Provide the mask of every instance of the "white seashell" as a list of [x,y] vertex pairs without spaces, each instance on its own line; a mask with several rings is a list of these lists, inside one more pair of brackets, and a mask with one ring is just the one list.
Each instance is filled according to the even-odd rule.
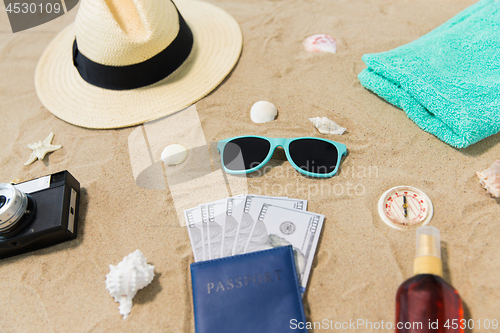
[[187,157],[187,153],[188,155],[187,149],[183,146],[179,144],[172,144],[164,148],[161,154],[161,160],[167,165],[177,165],[183,162]]
[[312,118],[308,118],[319,131],[320,133],[325,134],[335,134],[340,135],[344,133],[346,129],[340,126],[331,120],[326,117],[316,117]]
[[324,34],[317,34],[310,36],[303,41],[303,46],[307,52],[329,52],[335,54],[337,51],[337,44],[335,40],[331,36]]
[[275,105],[267,101],[257,101],[252,107],[250,113],[251,120],[256,123],[264,123],[269,122],[274,120],[277,114],[277,109]]
[[479,178],[480,178],[480,182],[483,186],[493,197],[500,198],[500,160],[495,161],[488,169],[476,173]]
[[115,301],[120,303],[119,310],[120,314],[124,316],[123,319],[126,319],[131,310],[133,297],[136,295],[137,291],[145,287],[151,283],[154,277],[154,266],[148,265],[146,259],[140,251],[137,250],[123,258],[123,259],[117,266],[109,265],[110,271],[106,276],[106,287],[109,291],[111,296],[114,297]]

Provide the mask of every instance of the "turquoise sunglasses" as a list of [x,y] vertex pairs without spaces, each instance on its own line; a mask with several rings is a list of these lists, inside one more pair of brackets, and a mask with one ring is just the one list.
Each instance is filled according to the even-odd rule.
[[253,172],[263,167],[271,158],[277,146],[281,146],[285,151],[286,157],[293,167],[299,172],[307,176],[313,177],[326,178],[331,177],[337,173],[342,156],[346,154],[346,145],[322,138],[309,137],[289,138],[271,138],[256,136],[240,136],[218,141],[217,148],[221,156],[222,167],[226,172],[232,174],[244,174]]

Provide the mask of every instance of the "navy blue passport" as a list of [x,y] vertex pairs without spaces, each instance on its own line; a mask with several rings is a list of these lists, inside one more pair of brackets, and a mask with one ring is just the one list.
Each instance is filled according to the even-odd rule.
[[296,323],[301,322],[306,322],[293,255],[292,246],[285,246],[272,249],[195,263],[191,264],[191,270],[195,324],[196,333],[256,333],[307,332],[307,330],[298,330]]

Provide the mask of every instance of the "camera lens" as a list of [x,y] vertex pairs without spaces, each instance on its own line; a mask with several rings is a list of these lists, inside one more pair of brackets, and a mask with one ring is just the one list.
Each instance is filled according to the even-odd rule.
[[9,184],[0,184],[0,234],[7,233],[14,228],[16,228],[16,226],[21,219],[25,213],[28,205],[28,200],[27,195]]

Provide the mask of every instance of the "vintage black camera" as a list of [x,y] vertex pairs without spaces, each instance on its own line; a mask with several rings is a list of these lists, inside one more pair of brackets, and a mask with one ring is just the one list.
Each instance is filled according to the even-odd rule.
[[80,193],[80,184],[67,170],[14,185],[8,184],[0,184],[0,260],[9,257],[60,243],[77,237],[78,216]]

